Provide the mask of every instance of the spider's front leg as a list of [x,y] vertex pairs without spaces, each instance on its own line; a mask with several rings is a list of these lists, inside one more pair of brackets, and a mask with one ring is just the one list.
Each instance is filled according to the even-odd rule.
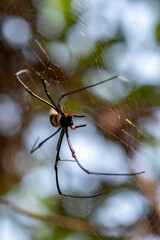
[[29,70],[26,69],[18,71],[15,75],[16,78],[19,82],[25,89],[30,95],[37,99],[53,108],[54,108],[54,106],[48,102],[37,95],[28,88],[28,86],[26,86],[23,82],[20,77],[21,74],[28,73],[28,71]]
[[57,106],[50,95],[50,93],[47,89],[47,87],[44,79],[46,75],[49,68],[51,62],[49,61],[48,60],[47,66],[41,78],[41,82],[42,82],[45,92],[49,100],[50,100],[54,107],[53,107],[58,113],[60,109],[59,110],[59,106],[58,108]]
[[[81,118],[85,117],[85,115],[77,115],[70,113],[66,115],[69,116],[74,117]],[[74,130],[78,128],[87,126],[87,124],[81,124],[83,125],[78,125],[74,127],[70,126],[71,129]]]
[[70,126],[71,129],[74,130],[78,128],[87,126],[87,124],[81,124],[83,125],[79,125],[74,127]]

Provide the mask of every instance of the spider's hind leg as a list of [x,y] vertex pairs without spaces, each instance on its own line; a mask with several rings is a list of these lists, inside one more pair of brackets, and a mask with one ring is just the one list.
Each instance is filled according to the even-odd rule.
[[65,132],[67,132],[67,130],[62,129],[60,135],[57,146],[57,152],[55,166],[54,166],[56,178],[56,184],[58,192],[61,196],[76,198],[91,198],[100,196],[104,193],[95,194],[97,195],[81,196],[73,195],[65,194],[62,192],[59,184],[58,173],[58,166],[60,158],[59,156],[62,143],[62,142]]
[[58,128],[58,130],[48,137],[38,144],[37,148],[36,145],[39,139],[39,137],[38,137],[33,146],[30,152],[31,153],[32,153],[42,146],[44,143],[57,134],[60,130],[60,128]]

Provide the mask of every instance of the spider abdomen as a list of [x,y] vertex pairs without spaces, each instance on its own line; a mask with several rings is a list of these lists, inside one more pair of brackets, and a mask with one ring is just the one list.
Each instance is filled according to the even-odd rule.
[[60,117],[61,117],[55,109],[51,108],[50,113],[49,111],[50,116],[50,120],[51,124],[55,127],[58,127],[59,125],[59,121]]

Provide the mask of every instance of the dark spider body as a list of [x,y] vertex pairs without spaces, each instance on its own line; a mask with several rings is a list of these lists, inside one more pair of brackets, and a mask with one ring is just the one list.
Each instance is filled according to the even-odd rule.
[[59,120],[59,123],[60,127],[65,129],[72,126],[73,125],[73,121],[72,116],[61,116]]
[[30,95],[31,95],[42,102],[51,107],[50,116],[50,120],[51,124],[55,127],[58,127],[58,130],[41,142],[40,142],[38,146],[36,148],[35,146],[38,140],[38,138],[31,150],[31,154],[32,153],[42,146],[45,142],[54,136],[60,131],[60,134],[56,149],[57,151],[55,163],[54,167],[56,175],[56,182],[58,193],[63,196],[66,196],[76,198],[87,198],[96,197],[101,195],[104,193],[95,194],[97,195],[82,196],[78,196],[65,194],[61,191],[59,183],[58,174],[58,167],[59,161],[63,161],[60,158],[60,153],[62,142],[64,135],[66,136],[68,145],[75,163],[76,162],[81,169],[88,174],[98,175],[113,176],[133,176],[144,173],[144,171],[133,173],[110,173],[96,172],[90,171],[83,167],[79,161],[71,144],[69,135],[68,131],[69,129],[74,130],[81,127],[85,127],[87,125],[85,124],[79,125],[73,127],[73,117],[81,118],[86,116],[82,115],[76,115],[71,113],[67,114],[63,112],[61,105],[61,102],[63,98],[69,95],[76,94],[77,92],[84,91],[84,90],[104,83],[110,81],[114,79],[120,78],[124,81],[124,78],[120,76],[115,76],[94,84],[69,92],[60,96],[58,103],[59,104],[55,104],[55,103],[51,97],[50,94],[47,89],[44,79],[50,64],[49,60],[48,63],[43,75],[42,74],[41,81],[42,83],[47,96],[50,102],[47,101],[43,99],[30,90],[23,82],[20,78],[19,75],[28,71],[24,69],[16,73],[15,76],[20,83]]

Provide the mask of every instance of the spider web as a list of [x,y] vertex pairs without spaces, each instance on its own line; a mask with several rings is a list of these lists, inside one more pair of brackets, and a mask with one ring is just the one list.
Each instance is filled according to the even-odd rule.
[[[130,27],[136,25],[136,17],[131,15],[131,8],[146,10],[149,5],[154,9],[154,5],[141,1],[132,5],[131,1],[120,1],[125,7],[123,13],[128,14],[128,19],[122,18],[119,4],[102,1],[55,1],[55,3],[39,1],[35,1],[34,6],[26,7],[27,11],[22,11],[19,15],[26,19],[32,28],[32,37],[27,45],[22,48],[16,66],[17,71],[23,68],[27,68],[29,72],[22,74],[21,79],[33,92],[47,100],[41,81],[41,77],[45,70],[49,58],[52,63],[45,77],[45,82],[50,93],[56,103],[62,94],[103,80],[118,74],[129,80],[117,79],[64,98],[62,105],[65,112],[86,115],[86,119],[75,119],[74,124],[88,124],[85,128],[69,132],[72,144],[82,165],[91,171],[122,173],[127,173],[145,171],[145,173],[136,177],[98,176],[88,176],[74,163],[67,161],[59,163],[60,185],[64,192],[71,194],[83,196],[103,192],[104,194],[98,198],[86,199],[58,198],[55,182],[54,170],[53,166],[56,154],[56,147],[58,136],[49,141],[32,156],[26,154],[31,150],[36,139],[40,136],[39,142],[53,133],[54,129],[49,124],[47,112],[50,108],[35,100],[20,86],[21,105],[25,110],[25,115],[28,120],[23,122],[25,126],[22,136],[26,159],[34,160],[31,166],[25,173],[22,179],[22,186],[17,187],[16,193],[10,195],[11,199],[22,199],[22,207],[26,207],[30,201],[29,209],[35,210],[35,202],[39,204],[42,212],[48,213],[53,212],[86,220],[98,230],[90,234],[62,231],[57,227],[53,232],[48,225],[43,237],[54,235],[59,240],[63,234],[63,239],[159,239],[159,186],[158,182],[159,176],[158,150],[159,136],[158,132],[159,116],[159,87],[156,81],[152,83],[151,79],[158,79],[147,70],[148,75],[137,67],[137,50],[143,48],[143,35],[138,28],[137,32],[127,30],[123,25],[125,20],[130,20]],[[61,152],[61,158],[67,160],[72,158],[65,138]],[[132,49],[126,47],[131,44],[130,39],[138,40]],[[57,16],[61,25],[57,23],[55,18],[50,16]],[[5,7],[6,13],[10,9],[6,3]],[[28,193],[32,196],[29,202]],[[44,228],[40,224],[37,229]],[[32,181],[35,182],[31,188]]]

